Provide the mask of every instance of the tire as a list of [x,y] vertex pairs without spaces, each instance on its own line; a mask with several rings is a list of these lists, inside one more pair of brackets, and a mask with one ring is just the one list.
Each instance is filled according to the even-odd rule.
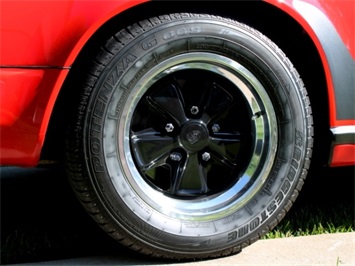
[[82,204],[100,226],[115,239],[137,251],[150,256],[174,259],[190,259],[216,257],[237,253],[270,231],[284,216],[294,202],[303,184],[310,162],[313,132],[310,103],[303,83],[294,67],[278,47],[259,32],[243,24],[219,17],[197,14],[171,14],[145,20],[121,30],[104,43],[102,50],[93,61],[83,82],[81,97],[75,121],[70,130],[67,145],[67,168],[72,185]]

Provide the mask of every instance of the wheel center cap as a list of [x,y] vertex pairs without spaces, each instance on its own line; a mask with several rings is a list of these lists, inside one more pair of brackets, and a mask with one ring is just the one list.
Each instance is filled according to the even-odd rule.
[[202,135],[201,131],[196,129],[196,130],[189,131],[186,135],[187,141],[192,145],[199,141],[200,139],[201,141]]
[[191,151],[197,151],[203,148],[207,145],[208,139],[208,135],[209,137],[208,131],[205,125],[201,123],[197,122],[189,122],[183,126],[180,137],[181,144],[187,149]]

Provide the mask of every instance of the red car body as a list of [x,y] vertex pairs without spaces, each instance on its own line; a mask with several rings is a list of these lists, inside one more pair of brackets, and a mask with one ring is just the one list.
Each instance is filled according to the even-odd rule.
[[[126,26],[125,19],[133,15],[152,12],[158,5],[154,2],[144,0],[134,1],[128,0],[114,1],[104,0],[84,1],[78,0],[36,1],[0,0],[0,38],[1,44],[0,63],[0,165],[36,166],[39,162],[45,141],[49,139],[48,132],[49,123],[54,119],[52,115],[58,96],[73,65],[78,59],[79,55],[95,34],[113,20]],[[266,0],[259,5],[296,22],[315,47],[322,64],[321,72],[325,75],[326,95],[328,110],[324,110],[324,114],[327,118],[327,125],[332,137],[329,143],[328,165],[332,166],[355,165],[355,116],[354,107],[355,75],[354,71],[355,49],[355,1],[332,1],[310,0],[301,1],[289,0]],[[191,11],[188,2],[170,2],[170,10],[176,8],[183,11]],[[280,36],[287,31],[287,25],[279,20]],[[235,2],[235,19],[238,19],[238,6],[241,2]],[[294,49],[303,49],[295,43],[288,46],[294,45]],[[205,7],[203,11],[213,13]],[[218,6],[224,5],[218,2]],[[299,64],[298,69],[303,67]]]

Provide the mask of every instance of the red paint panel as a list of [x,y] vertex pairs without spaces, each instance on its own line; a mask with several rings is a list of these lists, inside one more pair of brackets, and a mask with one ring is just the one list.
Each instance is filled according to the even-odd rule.
[[[73,1],[1,1],[1,23],[0,23],[2,39],[1,52],[0,50],[1,65],[59,65],[58,58],[65,48],[55,49],[61,41],[63,35],[71,22],[73,22],[73,30],[78,30],[78,24],[72,19],[71,12]],[[70,34],[67,39],[70,40]],[[67,41],[62,44],[66,44]]]
[[36,70],[14,69],[0,69],[0,126],[12,126],[19,118],[21,114],[25,111],[28,106],[33,100],[38,92],[38,86],[42,79],[44,70]]
[[[23,66],[64,66],[67,61],[67,66],[71,64],[73,60],[86,40],[82,39],[84,35],[88,39],[92,33],[108,19],[128,8],[145,1],[133,1],[129,0],[111,1],[82,1],[68,0],[34,1],[2,0],[0,3],[0,28],[1,32],[0,65]],[[72,56],[72,60],[68,62],[68,57],[72,53],[75,46],[78,46],[76,50],[76,54]],[[79,45],[78,47],[79,40],[82,40]]]
[[343,145],[338,145],[333,148],[333,152],[332,159],[330,166],[334,167],[341,166],[348,166],[355,165],[355,145],[345,144]]
[[[55,98],[52,93],[48,88],[52,88],[58,91],[69,70],[44,69],[42,70],[15,70],[11,70],[16,74],[22,72],[26,74],[26,78],[21,78],[15,81],[11,76],[10,70],[6,71],[8,75],[0,77],[12,81],[4,86],[2,91],[0,109],[1,121],[0,128],[1,132],[0,137],[0,165],[12,165],[35,166],[38,162],[43,144],[50,114],[48,110],[52,110]],[[9,109],[12,114],[3,116],[4,112],[9,112]],[[7,106],[7,101],[10,97],[12,102]],[[34,85],[31,88],[27,82]],[[14,90],[18,92],[13,94]],[[24,102],[24,106],[20,105]]]
[[340,0],[328,1],[322,0],[324,1],[319,1],[319,4],[324,13],[329,17],[343,41],[345,45],[348,49],[354,59],[355,59],[355,0]]

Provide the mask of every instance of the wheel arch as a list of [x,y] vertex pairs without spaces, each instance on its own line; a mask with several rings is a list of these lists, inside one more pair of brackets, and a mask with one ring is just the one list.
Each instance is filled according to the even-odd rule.
[[[76,90],[71,89],[76,87],[78,81],[76,77],[81,74],[81,69],[87,65],[91,55],[100,52],[100,40],[108,39],[113,33],[112,27],[116,27],[117,30],[145,18],[169,13],[186,12],[207,13],[232,18],[248,25],[260,31],[272,40],[285,52],[300,74],[308,90],[313,109],[315,132],[318,138],[314,145],[314,150],[319,152],[321,163],[327,163],[331,139],[329,135],[323,132],[329,132],[330,125],[329,108],[329,91],[327,85],[326,70],[319,51],[311,36],[290,14],[268,3],[260,1],[241,1],[237,3],[237,9],[232,0],[216,6],[213,1],[204,2],[204,5],[195,6],[189,5],[181,5],[174,1],[167,1],[163,2],[151,1],[131,8],[105,21],[87,40],[73,62],[71,69],[60,91],[51,116],[41,157],[45,159],[57,157],[58,153],[63,147],[66,123],[64,118],[70,118],[72,108],[76,105]],[[285,38],[285,31],[280,30],[280,25],[289,25],[287,32],[287,38]],[[295,49],[296,42],[303,49]]]

